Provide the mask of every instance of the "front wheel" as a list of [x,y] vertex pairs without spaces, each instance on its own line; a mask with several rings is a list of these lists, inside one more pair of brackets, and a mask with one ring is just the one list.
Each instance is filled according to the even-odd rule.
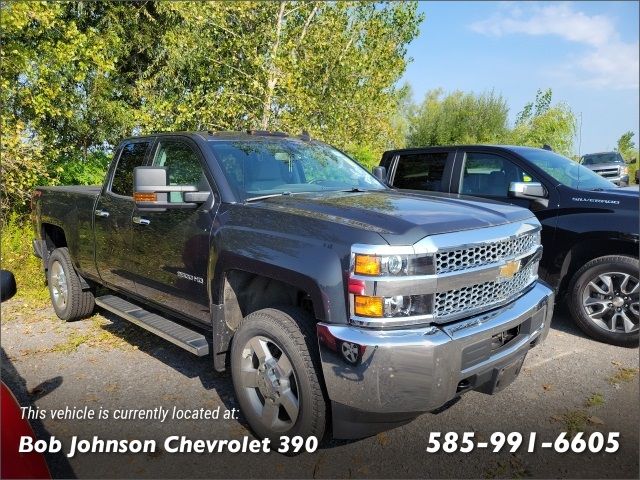
[[571,282],[569,304],[572,315],[578,326],[590,336],[598,340],[620,346],[638,346],[639,332],[639,304],[640,288],[638,259],[628,256],[612,255],[600,257],[590,261],[577,271]]
[[231,351],[231,371],[235,392],[243,414],[254,432],[260,437],[278,441],[280,436],[314,436],[321,442],[325,432],[327,420],[327,406],[321,384],[320,364],[313,319],[309,318],[303,311],[291,308],[275,309],[268,308],[251,313],[243,320],[234,336]]

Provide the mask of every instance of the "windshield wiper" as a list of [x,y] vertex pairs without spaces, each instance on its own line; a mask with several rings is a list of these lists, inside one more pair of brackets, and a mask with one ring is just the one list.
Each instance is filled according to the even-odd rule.
[[282,193],[269,194],[253,197],[252,197],[245,199],[245,202],[259,201],[260,200],[276,197],[285,196],[291,195],[291,192],[280,192]]

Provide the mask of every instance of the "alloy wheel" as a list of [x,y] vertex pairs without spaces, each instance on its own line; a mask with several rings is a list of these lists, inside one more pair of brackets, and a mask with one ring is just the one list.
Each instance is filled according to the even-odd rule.
[[586,284],[582,293],[582,305],[593,324],[607,331],[618,333],[632,333],[639,330],[639,309],[640,283],[635,276],[620,272],[607,272],[598,275]]

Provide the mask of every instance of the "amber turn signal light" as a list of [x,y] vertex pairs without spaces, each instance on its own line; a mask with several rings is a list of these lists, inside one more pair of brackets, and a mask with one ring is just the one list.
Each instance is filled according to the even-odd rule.
[[356,274],[369,275],[380,275],[381,271],[381,266],[380,257],[371,255],[363,255],[355,254],[355,262],[354,271]]
[[134,195],[134,201],[139,202],[153,202],[157,201],[157,194],[152,192],[146,193],[148,192],[135,192]]
[[379,297],[356,295],[354,297],[354,313],[359,316],[368,317],[383,317],[383,298]]

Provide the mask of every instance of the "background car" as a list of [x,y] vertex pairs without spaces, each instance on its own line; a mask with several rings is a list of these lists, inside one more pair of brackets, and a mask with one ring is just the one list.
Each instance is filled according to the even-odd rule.
[[618,345],[634,347],[638,345],[639,331],[639,301],[640,283],[638,275],[639,200],[637,187],[619,187],[576,162],[546,149],[516,146],[461,145],[454,146],[411,148],[385,152],[375,174],[394,188],[416,192],[424,191],[466,195],[513,204],[530,209],[542,224],[542,244],[544,248],[538,274],[558,291],[560,301],[567,304],[577,325],[592,338]]
[[580,161],[581,164],[616,184],[620,186],[627,186],[629,182],[629,169],[619,152],[602,152],[598,153],[587,154],[583,156]]

